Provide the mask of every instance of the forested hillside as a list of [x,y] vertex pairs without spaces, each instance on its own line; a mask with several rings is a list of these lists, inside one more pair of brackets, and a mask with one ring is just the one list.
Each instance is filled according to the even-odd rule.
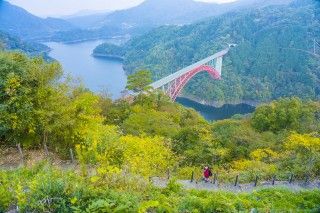
[[[209,123],[193,110],[185,108],[173,102],[163,94],[149,91],[146,85],[151,79],[145,70],[129,77],[128,88],[134,91],[145,91],[131,100],[113,101],[104,95],[95,94],[68,79],[62,79],[63,72],[58,62],[48,63],[39,58],[29,58],[20,53],[0,52],[0,206],[0,212],[17,209],[22,212],[216,212],[223,211],[227,212],[248,211],[254,209],[259,212],[308,211],[319,211],[320,191],[316,189],[303,191],[286,189],[275,187],[268,189],[258,188],[252,193],[215,192],[193,191],[182,189],[175,179],[188,180],[193,172],[195,178],[200,181],[203,165],[210,165],[214,173],[218,173],[219,184],[230,184],[238,173],[241,183],[249,183],[258,177],[262,180],[270,180],[276,176],[278,180],[286,181],[290,174],[294,174],[294,182],[303,181],[308,177],[306,184],[318,178],[320,167],[320,102],[304,101],[294,97],[279,100],[259,107],[251,116]],[[1,163],[8,155],[6,150],[11,149],[18,151],[17,146],[20,151],[20,170],[12,166],[12,158],[8,159],[10,167]],[[159,176],[164,177],[169,170],[172,178],[166,188],[158,188],[149,183],[149,177]],[[47,161],[29,159],[28,150],[44,150]],[[74,150],[76,164],[61,164],[61,159],[70,159],[70,150]]]
[[[206,74],[201,74],[195,77],[186,87],[183,94],[199,99],[215,102],[264,101],[295,95],[305,99],[318,99],[320,95],[320,58],[308,53],[313,51],[313,39],[320,40],[319,5],[308,0],[296,1],[289,6],[275,6],[232,13],[207,21],[185,26],[167,26],[159,28],[143,36],[134,39],[125,46],[124,65],[128,74],[140,69],[148,69],[152,71],[155,80],[165,76],[183,67],[199,60],[226,47],[228,43],[235,43],[239,45],[230,51],[224,62],[222,81],[214,81]],[[110,49],[106,48],[105,52],[122,52]]]
[[26,42],[16,37],[14,37],[0,31],[0,46],[4,49],[10,50],[13,51],[21,51],[27,54],[32,56],[41,55],[46,55],[46,53],[51,49],[45,45],[39,43],[31,42]]

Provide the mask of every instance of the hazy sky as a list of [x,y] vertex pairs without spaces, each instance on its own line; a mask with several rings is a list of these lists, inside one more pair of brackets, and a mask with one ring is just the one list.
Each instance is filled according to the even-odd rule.
[[[79,11],[86,10],[111,10],[122,9],[134,6],[139,4],[145,0],[7,0],[16,5],[20,6],[24,8],[30,12],[36,15],[44,17],[49,16],[60,16],[73,14]],[[221,3],[225,2],[236,1],[234,0],[197,0],[200,1]]]

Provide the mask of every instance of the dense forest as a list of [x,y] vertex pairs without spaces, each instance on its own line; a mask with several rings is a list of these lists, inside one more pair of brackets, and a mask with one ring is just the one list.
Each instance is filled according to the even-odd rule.
[[119,58],[123,59],[122,57],[125,53],[123,49],[118,47],[118,45],[106,43],[104,43],[102,44],[97,46],[93,51],[93,55],[96,56],[104,56],[108,57]]
[[214,102],[268,101],[282,97],[289,97],[294,95],[304,99],[318,100],[320,96],[320,62],[319,51],[320,47],[316,46],[317,55],[313,55],[313,40],[320,41],[319,3],[313,3],[309,0],[295,1],[289,6],[271,6],[266,8],[245,10],[227,14],[204,22],[183,26],[164,26],[132,40],[123,47],[112,47],[106,46],[105,53],[124,52],[124,65],[128,75],[140,69],[152,70],[154,81],[227,47],[231,42],[238,45],[225,58],[222,77],[222,81],[213,81],[207,73],[197,75],[186,87],[183,94],[194,98]]
[[[22,212],[209,212],[262,211],[320,211],[320,190],[294,191],[284,188],[259,189],[251,193],[190,191],[182,188],[174,179],[188,180],[192,171],[199,179],[203,165],[210,165],[215,173],[219,173],[219,182],[224,183],[232,182],[235,175],[240,173],[240,182],[247,183],[258,177],[268,181],[276,175],[279,180],[286,180],[290,174],[294,174],[295,180],[304,180],[307,175],[311,180],[318,177],[320,169],[320,102],[304,101],[296,97],[280,99],[269,104],[262,105],[251,115],[211,123],[204,120],[197,112],[172,102],[162,93],[148,91],[147,85],[151,76],[146,70],[129,77],[128,89],[144,92],[132,99],[113,101],[104,94],[95,94],[68,78],[62,78],[63,72],[60,65],[56,62],[48,63],[40,58],[30,58],[20,53],[0,52],[0,162],[4,150],[17,145],[25,152],[29,150],[44,150],[49,161],[39,163],[34,166],[26,166],[19,169],[0,169],[0,212],[15,208]],[[169,169],[172,179],[165,188],[157,188],[148,182],[149,177],[165,176]],[[68,159],[70,149],[74,151],[77,163],[73,170],[52,162],[55,158]],[[28,156],[23,156],[23,162],[27,164]]]

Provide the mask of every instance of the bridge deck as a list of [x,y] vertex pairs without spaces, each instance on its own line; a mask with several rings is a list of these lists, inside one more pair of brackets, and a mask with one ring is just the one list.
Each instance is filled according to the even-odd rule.
[[229,52],[229,48],[226,49],[221,51],[200,61],[182,69],[172,74],[157,81],[149,85],[153,88],[156,89],[160,88],[163,86],[178,78],[192,70],[213,60],[215,59],[223,56]]

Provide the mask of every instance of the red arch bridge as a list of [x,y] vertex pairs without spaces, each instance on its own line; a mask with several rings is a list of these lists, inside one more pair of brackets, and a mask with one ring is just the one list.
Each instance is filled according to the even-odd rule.
[[229,48],[221,51],[200,61],[182,69],[172,74],[153,83],[148,86],[154,89],[160,89],[164,91],[174,102],[185,85],[197,74],[201,72],[208,72],[212,78],[217,80],[221,79],[222,70],[222,66],[223,56],[229,52]]

